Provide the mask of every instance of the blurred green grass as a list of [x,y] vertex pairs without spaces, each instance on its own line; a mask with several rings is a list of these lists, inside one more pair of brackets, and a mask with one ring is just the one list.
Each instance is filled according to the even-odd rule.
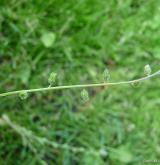
[[[159,69],[160,51],[160,21],[160,17],[159,13],[160,7],[160,2],[157,0],[107,0],[83,0],[79,1],[49,0],[45,1],[41,0],[36,1],[30,0],[0,0],[0,90],[1,92],[27,88],[36,88],[44,86],[48,86],[47,80],[50,72],[54,71],[58,73],[58,80],[56,85],[64,85],[94,82],[101,82],[103,70],[107,67],[110,71],[112,81],[127,80],[143,76],[143,69],[144,65],[149,63],[155,71]],[[56,149],[48,145],[42,145],[34,144],[38,152],[33,152],[29,146],[24,146],[21,135],[8,126],[0,126],[0,164],[7,165],[31,164],[35,165],[39,164],[88,165],[142,164],[144,160],[155,160],[160,159],[160,154],[159,107],[160,103],[159,98],[159,80],[157,78],[145,83],[136,88],[129,86],[121,86],[105,90],[93,89],[89,91],[91,99],[90,103],[86,105],[81,103],[80,90],[67,90],[52,92],[32,94],[27,100],[22,101],[17,97],[8,97],[0,99],[0,114],[7,114],[12,122],[31,131],[38,137],[44,137],[54,142],[61,144],[67,143],[71,146],[84,147],[86,152],[77,154],[68,150],[60,149]],[[89,148],[95,151],[102,149],[107,150],[108,156],[104,157],[100,155],[95,156],[88,153]],[[49,41],[44,39],[46,34],[53,34]],[[52,42],[51,46],[45,45],[43,40],[47,42]]]

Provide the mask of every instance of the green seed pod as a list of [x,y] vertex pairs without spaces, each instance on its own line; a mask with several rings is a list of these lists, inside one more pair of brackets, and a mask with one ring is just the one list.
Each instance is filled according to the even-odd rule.
[[144,69],[144,73],[147,77],[148,76],[151,74],[152,71],[151,68],[149,64],[148,64],[146,65],[145,65]]
[[53,72],[52,72],[49,77],[48,79],[48,83],[51,85],[53,85],[56,81],[57,73]]
[[134,88],[138,88],[139,87],[141,83],[139,82],[135,82],[131,84]]
[[103,73],[103,81],[105,82],[109,80],[110,78],[110,74],[108,69],[106,68]]
[[89,95],[87,91],[88,90],[83,89],[81,92],[81,96],[83,101],[88,101],[89,99]]
[[23,91],[19,93],[19,95],[20,99],[24,100],[28,98],[28,93],[25,91]]

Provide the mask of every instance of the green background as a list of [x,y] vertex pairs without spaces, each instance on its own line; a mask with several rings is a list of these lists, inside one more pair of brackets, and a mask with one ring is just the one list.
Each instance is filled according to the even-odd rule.
[[[54,71],[58,74],[55,86],[92,83],[98,83],[103,82],[102,74],[105,68],[109,69],[111,77],[109,82],[115,82],[123,80],[129,80],[144,76],[143,69],[146,64],[150,64],[153,72],[158,70],[160,65],[160,0],[67,0],[0,0],[0,92],[11,91],[21,89],[47,87],[49,74]],[[144,160],[160,160],[160,121],[159,78],[154,78],[136,87],[130,86],[117,86],[109,89],[99,88],[89,88],[90,102],[83,103],[81,97],[81,89],[63,90],[38,93],[31,94],[28,99],[22,100],[17,96],[12,96],[0,98],[0,115],[2,116],[0,122],[0,165],[50,165],[54,164],[59,165],[122,165],[126,164],[135,165],[142,165]],[[42,138],[51,142],[58,144],[58,148],[42,142]],[[74,152],[70,147],[83,148],[84,152]],[[9,124],[4,124],[3,119],[4,113],[9,119]],[[61,147],[65,144],[70,148]]]

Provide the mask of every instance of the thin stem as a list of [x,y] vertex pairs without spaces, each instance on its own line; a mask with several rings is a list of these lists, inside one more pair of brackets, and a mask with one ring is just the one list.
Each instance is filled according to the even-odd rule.
[[133,80],[128,81],[112,82],[108,83],[104,83],[88,84],[82,84],[74,85],[60,86],[52,87],[38,88],[34,89],[22,90],[7,92],[3,93],[0,94],[0,97],[4,97],[6,96],[20,94],[18,93],[25,92],[29,93],[38,92],[46,91],[55,90],[65,89],[78,88],[84,88],[93,87],[108,86],[113,86],[125,84],[132,84],[145,81],[156,76],[160,75],[160,70],[148,76]]

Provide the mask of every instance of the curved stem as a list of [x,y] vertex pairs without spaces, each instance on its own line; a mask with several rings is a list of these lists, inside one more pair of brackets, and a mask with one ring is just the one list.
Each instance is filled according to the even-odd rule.
[[46,91],[55,90],[65,89],[78,88],[84,88],[93,87],[108,86],[113,86],[125,84],[131,84],[145,81],[156,76],[160,75],[160,70],[148,76],[140,78],[135,80],[126,81],[114,82],[108,83],[104,83],[88,84],[82,84],[74,85],[60,86],[52,87],[38,88],[34,89],[22,90],[7,92],[3,93],[0,94],[0,97],[2,97],[6,96],[20,94],[18,93],[25,92],[29,93],[38,92]]

